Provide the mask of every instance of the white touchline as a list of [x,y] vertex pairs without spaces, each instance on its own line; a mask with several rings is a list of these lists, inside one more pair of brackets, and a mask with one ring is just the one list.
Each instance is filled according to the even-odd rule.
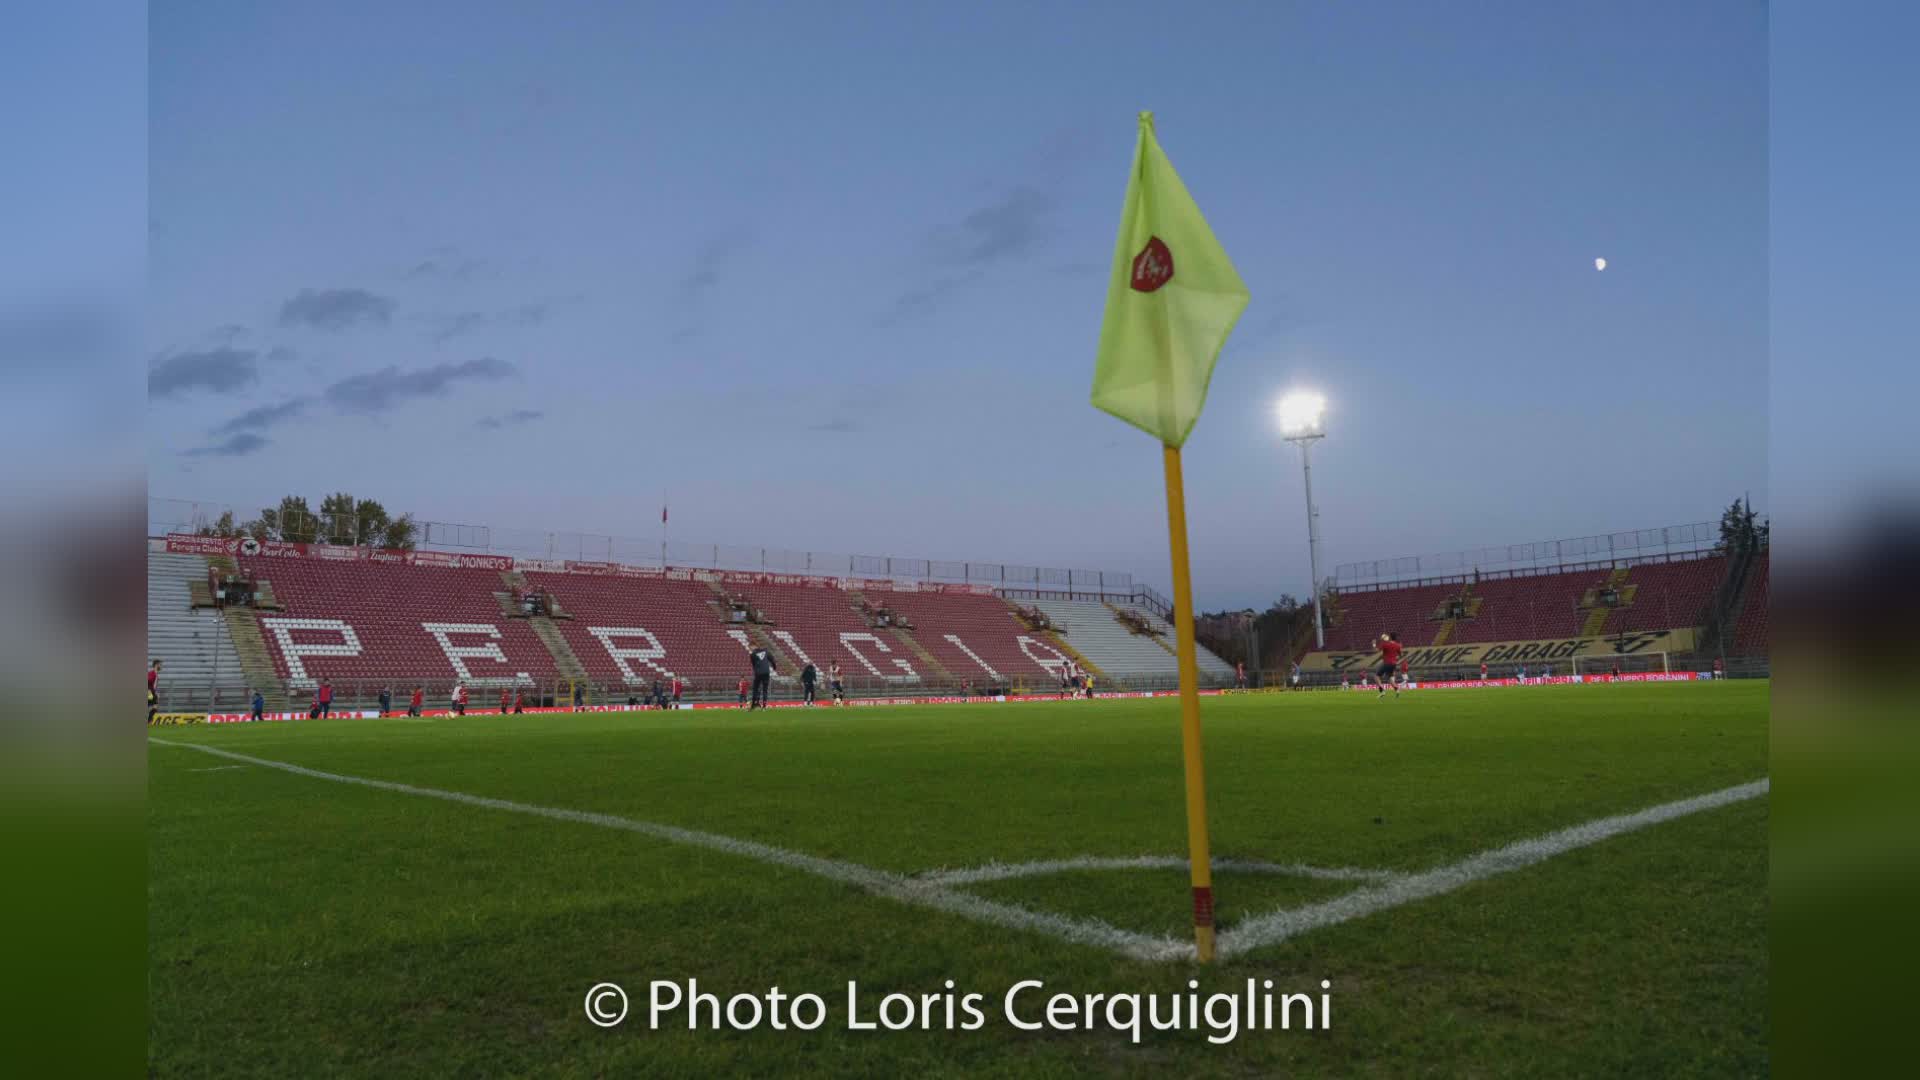
[[1434,870],[1403,876],[1381,885],[1366,887],[1330,901],[1255,917],[1221,933],[1215,946],[1221,959],[1286,940],[1302,932],[1342,922],[1451,891],[1480,880],[1534,865],[1558,855],[1670,820],[1766,795],[1771,781],[1763,779],[1690,798],[1653,806],[1633,813],[1603,818],[1491,850]]
[[[1083,858],[901,875],[846,861],[822,858],[753,841],[608,814],[547,807],[446,790],[328,772],[198,744],[180,743],[149,736],[151,744],[190,750],[312,778],[498,810],[634,832],[668,842],[719,851],[853,885],[879,896],[1005,928],[1030,930],[1068,942],[1098,947],[1144,961],[1193,960],[1194,944],[1165,936],[1123,930],[1103,921],[1040,912],[956,891],[950,886],[1077,869],[1145,869],[1187,866],[1179,857]],[[1762,780],[1594,821],[1485,852],[1444,867],[1413,874],[1216,859],[1214,868],[1376,882],[1333,900],[1253,918],[1220,933],[1216,949],[1221,960],[1316,929],[1458,889],[1473,882],[1543,862],[1560,854],[1676,818],[1766,795],[1771,782]]]
[[194,772],[227,771],[230,770],[242,770],[248,767],[244,765],[231,765],[227,766],[217,766],[193,769],[187,770]]

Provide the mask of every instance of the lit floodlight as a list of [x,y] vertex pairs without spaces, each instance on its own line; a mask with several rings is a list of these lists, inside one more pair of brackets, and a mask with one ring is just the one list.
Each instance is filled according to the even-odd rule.
[[1284,437],[1293,438],[1324,434],[1323,421],[1326,401],[1323,395],[1309,391],[1296,391],[1287,395],[1278,403],[1277,410],[1280,428]]

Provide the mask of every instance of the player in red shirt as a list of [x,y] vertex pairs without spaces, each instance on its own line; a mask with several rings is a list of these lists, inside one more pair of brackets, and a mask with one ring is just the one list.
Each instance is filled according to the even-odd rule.
[[750,680],[744,677],[740,679],[738,686],[738,701],[742,706],[748,703],[749,688]]
[[423,689],[417,686],[411,693],[408,715],[412,717],[418,717],[422,716],[423,698]]
[[1484,661],[1480,666],[1480,680],[1484,682],[1488,677],[1488,665]]
[[151,725],[157,714],[157,679],[163,662],[158,659],[152,659],[146,675],[147,687],[148,721]]
[[1400,694],[1400,686],[1394,679],[1400,665],[1402,646],[1393,632],[1382,633],[1375,643],[1381,653],[1381,661],[1371,677],[1376,684],[1379,698],[1383,700],[1388,685],[1392,683],[1396,699]]

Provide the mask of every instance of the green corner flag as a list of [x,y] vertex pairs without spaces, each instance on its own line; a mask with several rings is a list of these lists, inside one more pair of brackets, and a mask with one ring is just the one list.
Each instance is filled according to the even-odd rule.
[[1248,290],[1156,140],[1152,114],[1143,112],[1113,265],[1092,393],[1093,405],[1158,437],[1167,446],[1182,447],[1201,411],[1218,354],[1249,300]]

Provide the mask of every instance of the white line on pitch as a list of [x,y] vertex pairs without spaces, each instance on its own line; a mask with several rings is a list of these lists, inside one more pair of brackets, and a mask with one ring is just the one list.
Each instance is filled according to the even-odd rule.
[[1764,779],[1618,816],[1603,818],[1491,850],[1433,870],[1399,877],[1383,884],[1366,887],[1329,901],[1255,917],[1221,933],[1216,946],[1219,957],[1226,958],[1286,940],[1302,932],[1333,925],[1401,905],[1450,892],[1480,880],[1531,866],[1567,852],[1684,816],[1763,796],[1770,790],[1770,780]]
[[149,738],[156,745],[187,749],[311,778],[527,815],[634,832],[668,842],[720,851],[854,885],[880,896],[998,926],[1036,931],[1065,941],[1103,948],[1142,960],[1164,960],[1193,956],[1193,945],[1167,937],[1126,931],[1096,919],[1077,919],[996,902],[847,861],[827,859],[743,839],[612,815],[533,805],[458,792],[327,772],[203,745]]
[[[1185,857],[1144,855],[1131,857],[1102,857],[1088,856],[1007,864],[995,862],[969,868],[928,871],[916,876],[914,880],[946,887],[1078,871],[1187,869],[1190,863]],[[1306,877],[1325,880],[1379,883],[1393,880],[1400,875],[1390,871],[1359,868],[1325,867],[1231,859],[1216,859],[1210,864],[1215,871]]]
[[227,766],[218,766],[190,769],[185,771],[200,772],[222,771],[233,770],[242,770],[248,767],[244,765],[231,765]]

